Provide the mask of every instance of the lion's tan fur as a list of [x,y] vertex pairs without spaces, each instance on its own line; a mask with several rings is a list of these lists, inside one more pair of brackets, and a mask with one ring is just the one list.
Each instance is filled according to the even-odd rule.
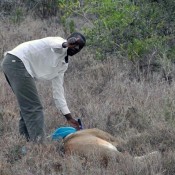
[[144,156],[138,157],[133,157],[127,153],[122,153],[117,150],[117,146],[122,146],[123,143],[125,143],[123,139],[119,138],[116,138],[106,132],[103,131],[95,128],[92,129],[87,129],[81,130],[75,133],[68,136],[63,140],[65,153],[66,155],[74,154],[86,157],[87,158],[92,158],[92,160],[95,156],[97,160],[101,161],[106,163],[109,159],[113,158],[116,160],[122,161],[127,159],[131,159],[132,160],[137,164],[144,167],[146,164],[145,162],[149,160],[152,161],[156,161],[158,156],[160,159],[160,153],[157,151],[148,154]]
[[64,139],[64,149],[66,154],[76,154],[86,156],[94,155],[98,156],[102,159],[103,159],[110,158],[108,157],[119,155],[117,156],[122,156],[122,154],[117,150],[116,146],[121,144],[123,141],[122,139],[118,139],[107,133],[101,130],[94,128],[92,129],[87,129],[79,131],[71,135],[70,135]]

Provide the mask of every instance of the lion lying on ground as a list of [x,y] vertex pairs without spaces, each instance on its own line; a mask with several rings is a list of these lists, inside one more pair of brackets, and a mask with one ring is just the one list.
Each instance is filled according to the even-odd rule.
[[124,161],[124,159],[131,159],[140,166],[146,165],[144,164],[149,161],[153,162],[159,159],[160,159],[160,153],[157,151],[155,151],[146,155],[138,157],[133,157],[128,154],[130,153],[124,153],[119,151],[117,148],[122,146],[123,143],[126,143],[120,138],[116,138],[106,132],[103,131],[99,129],[94,128],[92,129],[86,129],[70,133],[63,138],[63,143],[64,153],[67,155],[73,155],[71,154],[82,156],[88,158],[88,160],[91,159],[95,158],[102,162],[105,162],[105,164],[110,160],[112,159],[118,161]]
[[121,139],[117,139],[111,135],[101,130],[94,128],[92,129],[87,129],[81,130],[67,136],[63,139],[64,147],[65,154],[72,154],[74,153],[84,155],[90,154],[94,149],[100,153],[101,154],[106,156],[106,154],[113,153],[121,154],[120,153],[116,147],[122,143],[124,141]]

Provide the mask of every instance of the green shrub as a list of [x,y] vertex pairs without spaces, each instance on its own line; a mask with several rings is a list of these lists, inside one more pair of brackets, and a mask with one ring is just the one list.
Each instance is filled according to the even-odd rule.
[[109,54],[114,54],[118,56],[122,55],[127,57],[132,60],[137,60],[145,57],[146,54],[153,54],[156,50],[156,52],[160,52],[163,47],[168,48],[167,58],[173,58],[175,41],[171,46],[169,42],[169,36],[173,36],[175,31],[174,28],[175,16],[174,12],[175,4],[170,0],[163,1],[163,0],[156,1],[146,0],[125,0],[121,1],[101,0],[96,1],[96,0],[91,1],[87,0],[83,0],[83,6],[81,2],[77,0],[69,2],[65,0],[62,0],[61,2],[64,13],[64,21],[69,17],[73,16],[78,15],[82,17],[89,23],[89,27],[83,29],[86,34],[88,46],[96,53],[96,58],[105,57]]

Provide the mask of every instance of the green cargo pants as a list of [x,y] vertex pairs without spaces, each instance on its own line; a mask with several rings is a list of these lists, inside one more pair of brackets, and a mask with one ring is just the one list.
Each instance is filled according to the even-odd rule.
[[36,87],[35,81],[27,71],[22,61],[17,57],[13,55],[9,54],[7,54],[4,59],[2,63],[2,69],[8,82],[14,93],[17,98],[18,103],[19,105],[20,111],[19,130],[20,134],[24,135],[28,141],[32,141],[36,142],[39,141],[39,142],[43,140],[44,136],[44,119],[43,110]]

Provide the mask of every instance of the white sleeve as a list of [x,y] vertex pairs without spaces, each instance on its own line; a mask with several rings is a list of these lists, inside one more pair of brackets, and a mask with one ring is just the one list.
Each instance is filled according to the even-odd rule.
[[53,97],[55,101],[56,107],[62,111],[63,115],[70,113],[69,109],[68,108],[66,100],[64,94],[64,89],[63,85],[64,77],[64,73],[60,73],[59,76],[58,76],[53,79],[52,80]]
[[68,40],[66,40],[60,37],[52,37],[50,38],[49,39],[49,44],[51,48],[62,48],[62,44]]

